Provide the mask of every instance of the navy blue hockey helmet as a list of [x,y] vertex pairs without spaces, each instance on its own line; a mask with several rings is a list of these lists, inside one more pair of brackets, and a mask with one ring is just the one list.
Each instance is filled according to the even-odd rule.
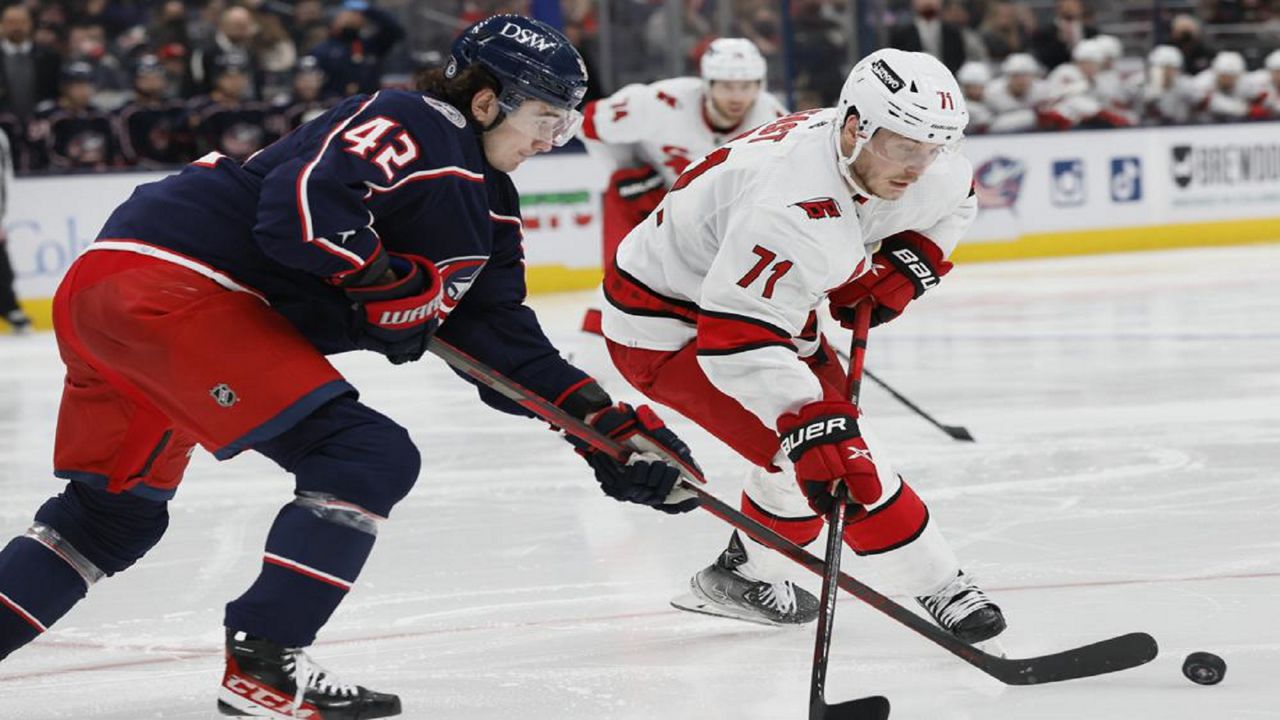
[[[452,78],[472,65],[479,65],[491,73],[500,83],[499,103],[508,115],[516,111],[524,100],[530,98],[540,100],[555,108],[575,115],[586,91],[587,72],[581,55],[559,31],[540,21],[517,15],[497,15],[474,24],[460,35],[451,48],[451,58],[445,69],[445,77]],[[561,131],[556,138],[556,145],[568,139]]]

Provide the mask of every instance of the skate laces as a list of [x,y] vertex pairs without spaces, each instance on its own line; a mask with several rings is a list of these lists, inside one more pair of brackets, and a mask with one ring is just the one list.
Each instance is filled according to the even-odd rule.
[[332,674],[310,658],[302,649],[292,648],[285,650],[286,661],[281,669],[294,674],[296,689],[292,710],[293,715],[302,707],[306,690],[314,690],[323,695],[336,695],[342,697],[352,697],[358,694],[358,687],[337,680]]
[[793,586],[787,581],[777,583],[765,583],[759,594],[759,600],[782,614],[790,614],[796,611],[797,601]]
[[993,604],[989,597],[967,576],[962,571],[942,589],[933,595],[917,598],[944,628],[951,629],[973,611]]

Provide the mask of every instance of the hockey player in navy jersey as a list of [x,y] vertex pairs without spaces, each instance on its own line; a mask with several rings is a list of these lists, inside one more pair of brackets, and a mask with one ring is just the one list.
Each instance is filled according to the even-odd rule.
[[[518,197],[507,171],[573,136],[586,80],[581,58],[560,34],[542,23],[515,16],[497,16],[474,25],[455,42],[449,67],[424,78],[423,92],[391,91],[351,98],[241,164],[214,152],[160,182],[141,186],[108,220],[99,238],[69,271],[55,297],[54,322],[67,375],[55,443],[55,475],[69,482],[38,510],[31,528],[0,551],[0,658],[27,644],[71,609],[96,581],[130,567],[160,539],[167,525],[167,510],[196,442],[222,460],[252,448],[295,475],[295,499],[280,510],[269,533],[259,575],[248,590],[226,606],[226,666],[217,704],[223,714],[348,720],[398,715],[399,698],[342,682],[310,660],[305,651],[355,581],[372,548],[378,527],[417,479],[420,457],[404,428],[358,401],[356,392],[324,355],[356,349],[374,350],[396,364],[419,359],[435,334],[616,438],[642,433],[687,458],[688,448],[646,408],[615,404],[593,379],[560,358],[525,300]],[[696,503],[672,497],[677,469],[641,458],[624,465],[576,443],[607,495],[671,512],[689,511]],[[481,399],[506,413],[528,413],[482,387]]]

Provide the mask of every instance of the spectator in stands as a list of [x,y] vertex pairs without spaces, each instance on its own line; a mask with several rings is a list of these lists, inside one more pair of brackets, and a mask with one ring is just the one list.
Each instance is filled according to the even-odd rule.
[[259,90],[259,98],[268,98],[286,89],[290,83],[293,69],[297,65],[298,55],[293,39],[285,28],[280,16],[267,10],[268,5],[262,0],[248,0],[256,29],[252,45],[254,57],[258,62],[263,72],[264,84]]
[[219,19],[217,30],[211,40],[193,52],[191,56],[191,73],[195,86],[199,91],[212,92],[215,68],[226,65],[220,60],[230,54],[247,63],[244,87],[245,98],[259,98],[263,81],[261,65],[257,57],[254,39],[260,28],[251,11],[242,6],[232,6],[223,11]]
[[327,39],[329,30],[324,14],[324,8],[320,0],[299,0],[293,4],[293,16],[286,25],[294,43],[296,50],[299,54],[308,54],[318,45]]
[[185,105],[170,93],[166,70],[156,56],[144,56],[136,66],[134,78],[134,97],[119,110],[116,116],[116,126],[119,145],[126,163],[147,168],[171,167],[194,159],[191,134],[184,125]]
[[841,62],[846,55],[845,40],[840,23],[823,13],[824,0],[796,0],[793,4],[793,30],[795,34],[795,68],[796,74],[795,87],[796,93],[805,92],[805,105],[797,105],[796,110],[835,105],[845,78]]
[[29,128],[34,162],[41,163],[36,167],[47,167],[63,170],[104,170],[117,164],[120,160],[113,124],[110,117],[94,105],[93,99],[96,92],[94,69],[85,62],[71,62],[63,69],[61,95],[57,101],[47,101],[38,106]]
[[275,127],[274,132],[278,135],[283,135],[318,116],[339,102],[339,98],[332,96],[327,98],[323,96],[325,76],[314,57],[306,56],[300,59],[293,78],[292,92],[274,102]]
[[31,117],[37,104],[57,98],[61,60],[54,51],[32,42],[32,18],[29,10],[21,5],[9,5],[0,16],[0,111],[11,113],[24,122]]
[[383,59],[405,35],[405,29],[392,14],[363,0],[346,0],[332,22],[330,38],[316,47],[312,53],[327,77],[324,91],[327,96],[343,96],[374,92],[380,88]]
[[158,48],[175,42],[185,47],[192,45],[188,30],[188,21],[185,3],[180,0],[167,0],[156,7],[152,21],[147,32],[148,40],[154,48]]
[[107,51],[107,41],[105,29],[99,24],[84,22],[71,26],[68,38],[68,53],[66,58],[69,63],[84,63],[92,69],[95,94],[94,103],[99,107],[114,107],[120,104],[130,84],[127,71],[123,68],[118,60]]
[[170,97],[186,99],[195,94],[194,82],[190,75],[190,66],[187,47],[179,43],[168,43],[157,48],[155,54],[165,71],[167,93]]
[[981,35],[990,59],[997,62],[1002,61],[1011,54],[1027,51],[1034,22],[1033,17],[1025,6],[1007,2],[996,2],[989,6],[980,28]]
[[1082,0],[1057,0],[1055,7],[1055,14],[1050,25],[1037,30],[1032,37],[1032,52],[1043,67],[1050,71],[1058,66],[1071,60],[1073,48],[1082,40],[1093,37],[1098,34],[1097,28],[1085,23],[1085,10]]
[[1184,62],[1183,71],[1188,75],[1194,76],[1208,68],[1213,58],[1215,53],[1203,40],[1200,22],[1190,15],[1184,14],[1178,14],[1172,19],[1170,28],[1171,32],[1172,44],[1182,53]]
[[251,66],[245,56],[229,53],[220,56],[213,70],[213,88],[209,95],[193,98],[188,104],[189,127],[195,132],[199,155],[217,151],[241,162],[276,139],[269,126],[269,108],[265,103],[245,99]]
[[942,14],[942,19],[944,23],[952,25],[960,29],[967,61],[986,62],[989,57],[985,44],[977,31],[973,29],[969,10],[965,4],[956,0],[947,0],[943,7]]
[[954,73],[967,59],[964,38],[961,27],[945,21],[941,15],[941,0],[911,0],[912,15],[910,21],[896,26],[890,30],[888,46],[907,51],[925,52],[937,58]]
[[15,278],[7,248],[7,231],[2,223],[7,213],[14,171],[14,165],[8,139],[4,133],[0,133],[0,316],[14,334],[21,334],[30,330],[32,324],[30,319],[19,305],[13,286]]

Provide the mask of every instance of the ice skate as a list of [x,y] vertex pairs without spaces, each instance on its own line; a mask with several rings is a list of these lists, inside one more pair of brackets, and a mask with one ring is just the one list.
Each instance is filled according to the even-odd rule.
[[811,622],[816,618],[818,610],[818,598],[788,581],[773,583],[749,579],[736,569],[747,561],[747,552],[736,530],[732,535],[728,547],[713,564],[695,574],[690,580],[690,593],[671,600],[671,604],[678,609],[769,625],[799,625]]
[[363,687],[342,683],[330,673],[312,661],[302,648],[289,648],[228,629],[226,649],[226,669],[219,693],[218,708],[223,715],[277,718],[307,718],[311,720],[369,720],[400,715],[401,707],[399,696],[371,691]]
[[989,640],[1000,634],[1007,626],[1002,612],[978,586],[968,579],[961,570],[949,584],[933,595],[917,597],[917,601],[924,607],[939,625],[960,639],[971,644]]
[[20,309],[14,309],[4,316],[5,321],[9,324],[12,333],[20,335],[30,332],[32,327],[32,322],[28,316]]

